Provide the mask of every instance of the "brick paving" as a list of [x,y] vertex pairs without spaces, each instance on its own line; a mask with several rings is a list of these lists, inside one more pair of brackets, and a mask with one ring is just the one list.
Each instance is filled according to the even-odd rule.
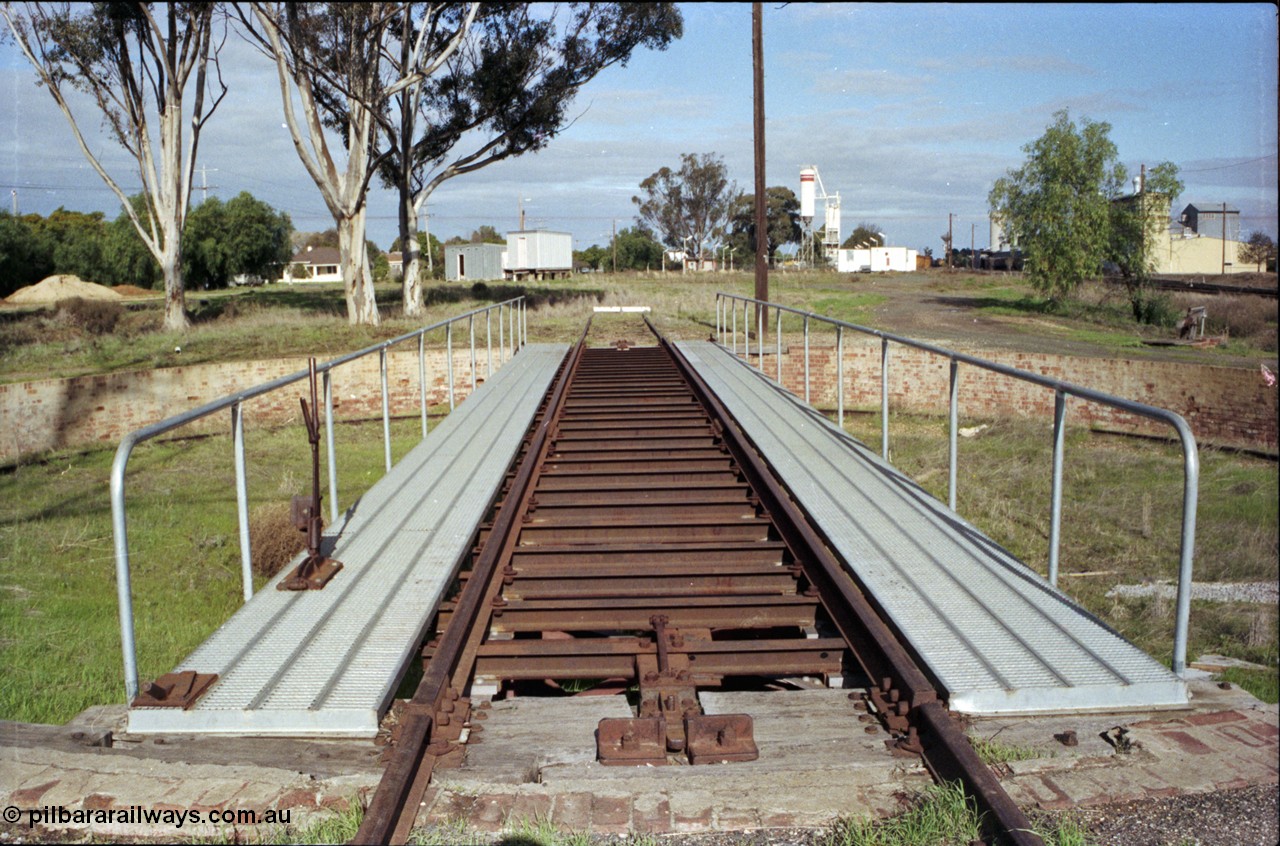
[[[484,783],[482,772],[443,770],[426,796],[419,824],[464,826],[478,832],[498,832],[522,821],[548,821],[564,830],[602,834],[650,833],[656,834],[820,827],[838,813],[886,816],[900,809],[902,798],[930,781],[919,766],[887,756],[878,737],[864,736],[860,724],[850,720],[848,740],[831,758],[795,757],[762,748],[762,759],[751,764],[655,768],[641,772],[599,765],[576,754],[561,753],[558,764],[532,767],[543,781],[523,781],[524,766],[495,771],[503,781]],[[1280,723],[1276,706],[1263,705],[1240,691],[1222,692],[1208,682],[1194,682],[1194,710],[1132,715],[1089,715],[975,720],[969,734],[1042,751],[1040,757],[993,766],[1012,798],[1028,810],[1090,809],[1131,802],[1280,784]],[[377,780],[376,755],[347,772],[340,763],[324,767],[289,765],[287,760],[247,763],[231,755],[219,762],[211,744],[193,761],[158,761],[144,754],[145,744],[118,741],[112,749],[79,747],[66,741],[72,727],[47,727],[48,743],[17,739],[20,728],[8,723],[0,731],[0,802],[25,811],[52,805],[75,809],[121,809],[137,806],[178,811],[227,809],[290,810],[293,824],[371,792]],[[99,835],[171,837],[211,833],[200,830],[118,825],[89,827]],[[1126,728],[1130,751],[1121,753],[1107,741],[1118,725]],[[1053,738],[1067,728],[1077,731],[1079,746],[1067,748]],[[490,717],[486,743],[500,743],[502,720]],[[182,756],[181,740],[172,740],[165,754]],[[766,717],[760,734],[771,736]],[[794,746],[803,753],[803,737]],[[812,726],[819,733],[832,727]]]

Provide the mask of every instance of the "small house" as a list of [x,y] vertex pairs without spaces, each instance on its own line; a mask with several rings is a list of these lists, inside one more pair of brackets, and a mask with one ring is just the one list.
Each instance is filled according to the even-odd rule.
[[340,250],[332,247],[315,247],[309,246],[298,251],[286,267],[281,281],[287,283],[318,282],[342,282]]

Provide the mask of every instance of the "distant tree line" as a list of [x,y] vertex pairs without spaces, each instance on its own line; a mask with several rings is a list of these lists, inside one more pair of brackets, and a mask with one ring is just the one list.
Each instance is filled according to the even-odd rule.
[[[54,274],[71,274],[88,281],[112,286],[126,284],[148,289],[162,286],[164,276],[158,261],[141,239],[129,215],[123,212],[110,222],[102,212],[85,213],[59,208],[46,217],[35,214],[13,215],[0,211],[0,297]],[[182,236],[182,271],[189,284],[199,288],[224,288],[239,276],[276,279],[291,256],[292,224],[289,217],[244,191],[226,202],[213,197],[190,210]],[[134,214],[147,221],[147,205],[139,195],[131,198]]]

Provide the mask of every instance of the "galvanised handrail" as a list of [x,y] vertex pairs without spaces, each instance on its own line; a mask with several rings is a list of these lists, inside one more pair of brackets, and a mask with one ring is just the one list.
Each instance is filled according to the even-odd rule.
[[[127,700],[131,701],[139,691],[132,602],[130,565],[126,524],[125,473],[134,446],[219,411],[231,409],[243,591],[245,602],[253,596],[242,407],[245,402],[308,378],[309,370],[305,369],[221,398],[129,433],[120,443],[112,465],[110,485],[118,597]],[[333,415],[332,370],[373,353],[379,353],[385,468],[391,470],[391,460],[387,349],[414,338],[418,341],[421,425],[423,438],[428,432],[426,389],[425,334],[443,327],[446,332],[449,408],[454,408],[452,345],[453,324],[466,319],[471,335],[471,389],[476,389],[474,316],[485,313],[488,328],[492,310],[498,310],[500,364],[506,361],[527,343],[527,321],[525,297],[521,296],[470,311],[339,357],[316,366],[323,379],[331,522],[339,520]],[[503,308],[511,331],[504,333]],[[485,332],[492,362],[491,333]]]
[[881,390],[882,458],[889,461],[888,398],[889,343],[896,343],[947,358],[950,363],[949,419],[949,471],[948,504],[952,511],[956,510],[958,405],[958,365],[962,363],[1044,387],[1055,392],[1051,510],[1048,571],[1050,583],[1056,587],[1059,567],[1065,416],[1068,395],[1168,424],[1176,431],[1182,446],[1184,477],[1183,512],[1172,668],[1180,677],[1185,674],[1198,493],[1199,461],[1195,437],[1184,417],[1174,412],[940,347],[936,345],[787,306],[721,291],[716,294],[716,335],[719,345],[738,355],[737,326],[738,302],[743,315],[743,358],[750,359],[748,307],[754,303],[758,308],[757,352],[760,372],[764,373],[763,348],[763,311],[774,308],[777,318],[777,382],[781,385],[781,340],[782,312],[803,317],[804,343],[804,387],[806,403],[810,396],[809,325],[813,320],[835,326],[837,341],[837,420],[844,427],[843,329],[881,338]]

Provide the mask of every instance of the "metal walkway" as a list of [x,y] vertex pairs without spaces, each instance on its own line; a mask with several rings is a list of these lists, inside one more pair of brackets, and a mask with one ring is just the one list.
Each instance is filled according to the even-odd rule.
[[1184,681],[1110,629],[946,507],[804,403],[714,343],[682,342],[677,345],[722,401],[875,602],[883,608],[946,691],[953,710],[984,714],[1187,706],[1189,696]]
[[426,627],[493,498],[567,349],[563,344],[528,344],[400,461],[353,506],[340,530],[326,537],[325,551],[345,566],[323,590],[290,592],[275,589],[289,567],[263,588],[176,669],[219,674],[218,682],[190,708],[132,708],[129,713],[129,732],[156,732],[373,736],[398,683],[398,671],[419,646]]

